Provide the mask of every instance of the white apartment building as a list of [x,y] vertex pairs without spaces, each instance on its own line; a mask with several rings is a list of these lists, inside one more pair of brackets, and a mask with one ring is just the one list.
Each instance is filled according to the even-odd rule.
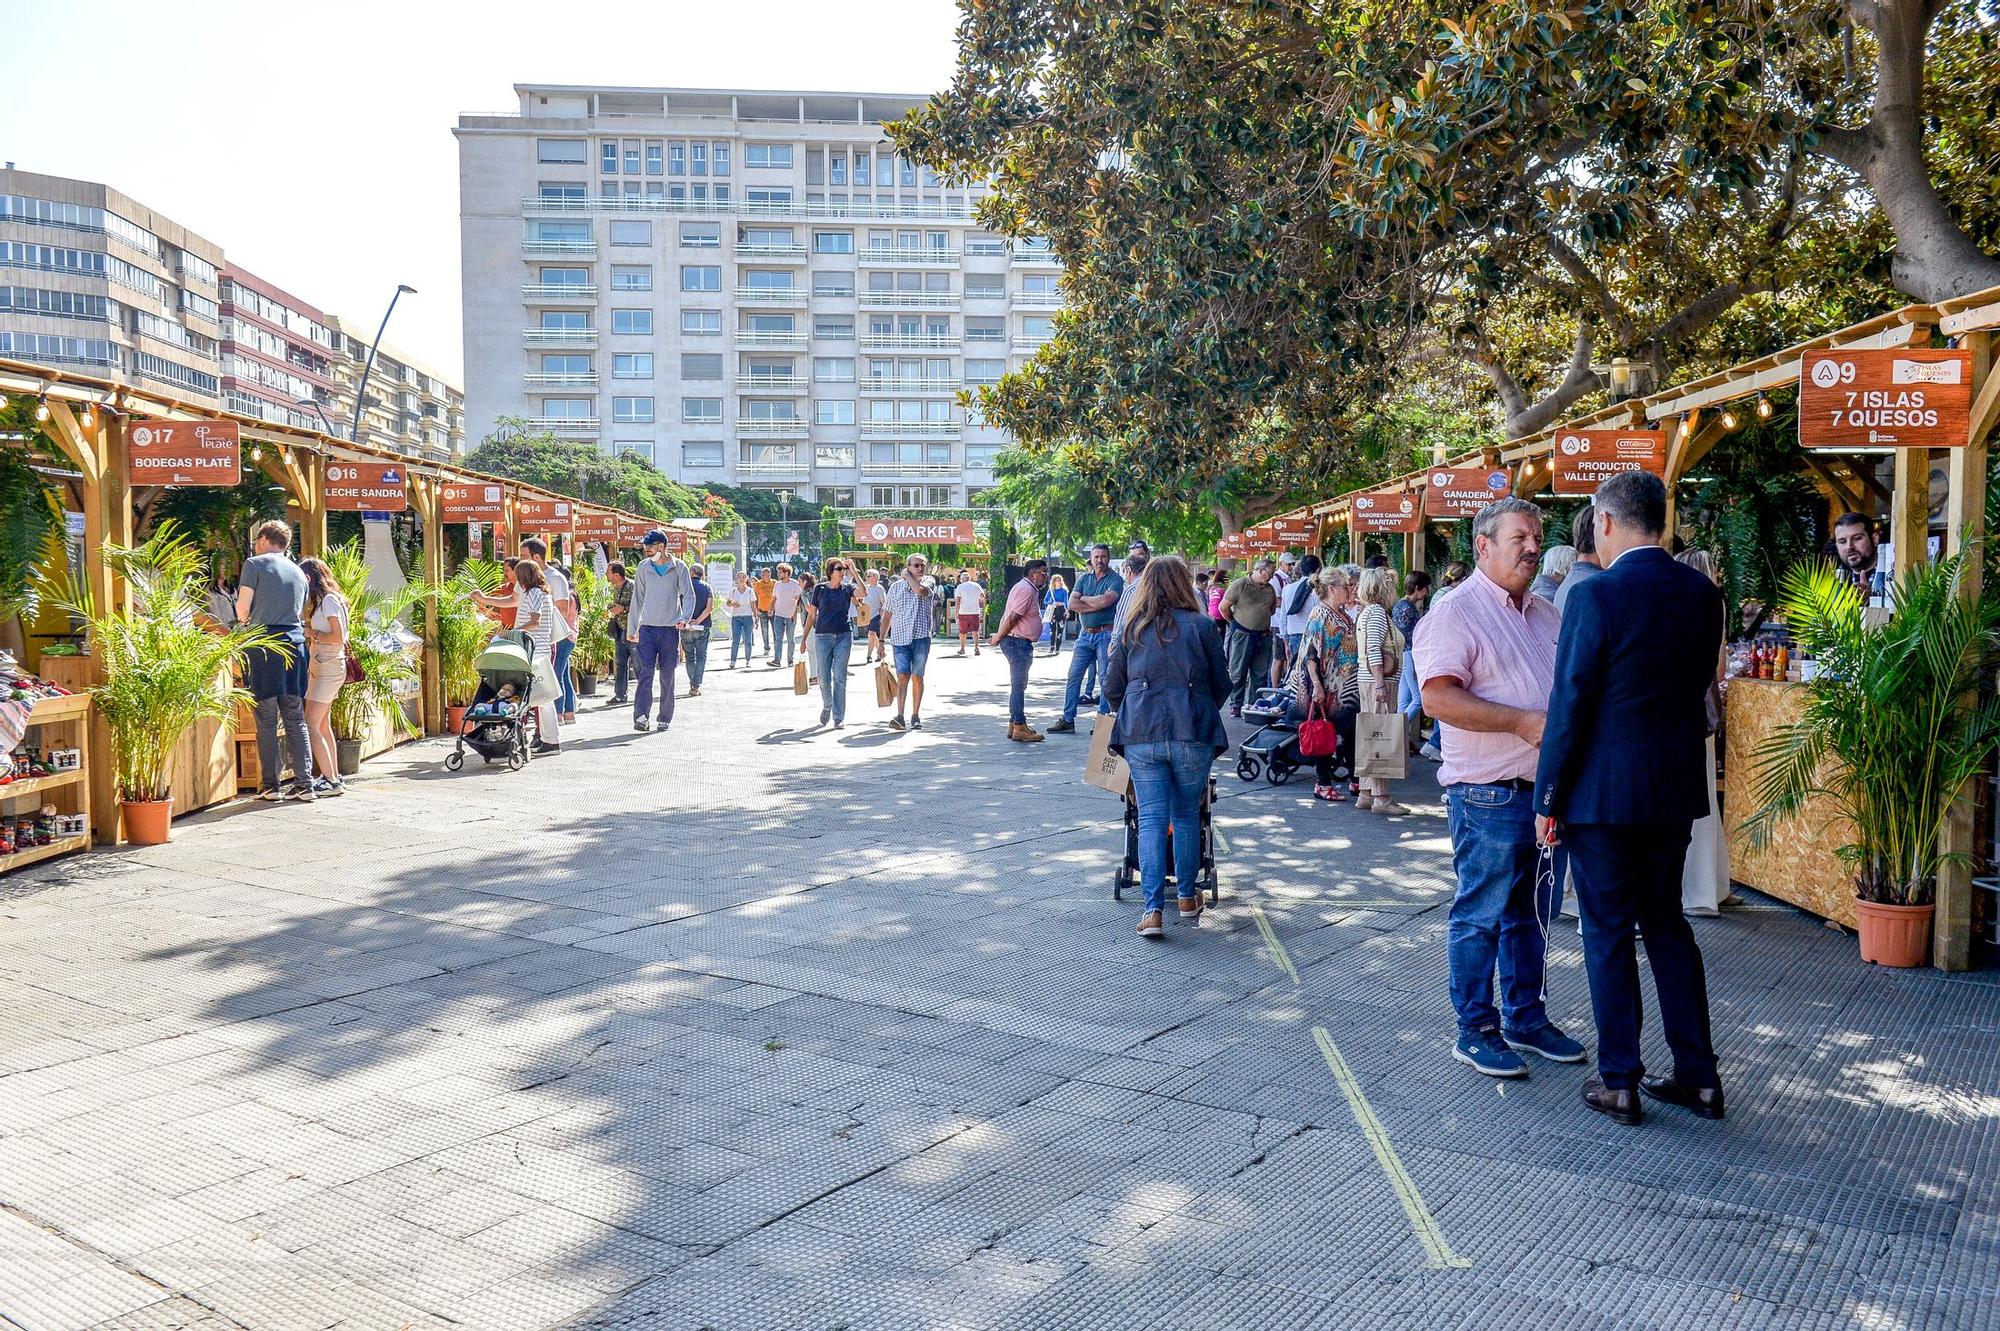
[[[377,352],[368,383],[368,403],[361,414],[358,438],[379,447],[441,460],[466,452],[464,392],[437,373],[385,342]],[[335,431],[346,437],[353,428],[355,399],[376,329],[335,315],[332,321],[336,351],[330,360],[334,388],[324,405]]]
[[996,381],[1050,338],[1062,270],[1045,243],[1011,243],[976,226],[971,209],[984,189],[956,190],[896,154],[881,126],[926,100],[913,95],[520,85],[518,113],[462,116],[458,123],[468,439],[476,443],[503,416],[519,416],[615,455],[633,449],[682,481],[782,488],[824,504],[875,507],[955,507],[992,484],[992,461],[1009,438],[957,405],[958,391]]

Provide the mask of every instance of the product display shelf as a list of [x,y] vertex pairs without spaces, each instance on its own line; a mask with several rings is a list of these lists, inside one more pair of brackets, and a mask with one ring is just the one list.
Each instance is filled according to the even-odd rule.
[[[81,759],[77,769],[0,785],[0,815],[11,816],[33,811],[45,802],[56,803],[60,812],[70,814],[87,813],[92,699],[82,693],[38,700],[30,712],[27,741],[45,749],[76,748]],[[48,844],[25,848],[0,855],[0,874],[65,854],[89,848],[91,836],[87,833],[57,837]]]

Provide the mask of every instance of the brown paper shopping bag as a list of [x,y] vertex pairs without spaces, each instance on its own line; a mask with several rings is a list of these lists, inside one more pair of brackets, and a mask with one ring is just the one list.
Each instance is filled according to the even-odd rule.
[[1114,715],[1098,714],[1094,721],[1085,775],[1088,784],[1122,795],[1128,792],[1130,785],[1129,769],[1124,759],[1110,749]]
[[1377,713],[1363,712],[1355,717],[1355,758],[1354,771],[1356,776],[1400,780],[1408,777],[1408,757],[1404,716],[1399,711]]
[[800,660],[795,662],[793,673],[793,688],[796,695],[806,695],[809,690],[809,679],[807,662]]
[[878,707],[888,707],[895,704],[897,691],[897,677],[895,671],[886,663],[878,661],[875,673],[875,689]]

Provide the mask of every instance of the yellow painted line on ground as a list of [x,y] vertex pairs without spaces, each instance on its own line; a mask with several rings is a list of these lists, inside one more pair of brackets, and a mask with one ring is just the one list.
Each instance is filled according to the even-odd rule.
[[1363,1093],[1359,1083],[1324,1027],[1314,1026],[1313,1033],[1328,1066],[1344,1094],[1356,1120],[1396,1194],[1418,1238],[1431,1257],[1426,1266],[1432,1269],[1469,1268],[1472,1262],[1455,1254],[1423,1201],[1414,1182],[1393,1147],[1386,1132]]
[[1280,941],[1263,910],[1254,901],[1249,904],[1252,916],[1278,966],[1297,987],[1301,982],[1300,977],[1288,953]]

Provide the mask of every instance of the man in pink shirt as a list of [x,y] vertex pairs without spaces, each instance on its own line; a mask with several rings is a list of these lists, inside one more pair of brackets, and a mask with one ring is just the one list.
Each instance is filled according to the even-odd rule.
[[[1477,569],[1424,618],[1412,648],[1425,711],[1445,724],[1442,769],[1458,885],[1448,924],[1450,987],[1459,1025],[1454,1057],[1491,1077],[1527,1076],[1520,1050],[1561,1062],[1582,1062],[1584,1048],[1549,1021],[1542,999],[1546,961],[1546,920],[1554,917],[1557,901],[1538,901],[1538,853],[1534,824],[1533,791],[1544,719],[1553,683],[1561,616],[1550,603],[1530,594],[1542,548],[1542,512],[1527,501],[1507,497],[1483,508],[1472,522]],[[1496,962],[1501,989],[1499,1010],[1493,1001]]]
[[990,641],[1007,659],[1010,676],[1009,708],[1010,712],[1009,739],[1025,743],[1040,742],[1044,736],[1027,725],[1025,714],[1025,690],[1035,646],[1042,634],[1041,593],[1048,580],[1047,562],[1036,558],[1025,565],[1024,575],[1009,591],[998,630]]

